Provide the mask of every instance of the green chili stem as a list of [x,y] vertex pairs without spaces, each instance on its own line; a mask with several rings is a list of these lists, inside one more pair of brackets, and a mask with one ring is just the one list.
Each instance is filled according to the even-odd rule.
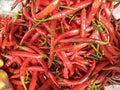
[[25,82],[25,79],[26,78],[22,77],[20,79],[24,88],[24,90],[28,90],[27,89]]

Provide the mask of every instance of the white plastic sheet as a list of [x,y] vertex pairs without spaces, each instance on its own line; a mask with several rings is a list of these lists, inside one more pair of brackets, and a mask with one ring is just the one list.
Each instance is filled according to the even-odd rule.
[[0,16],[7,16],[7,15],[11,16],[15,16],[17,13],[21,8],[21,3],[16,6],[16,8],[11,11],[11,7],[15,0],[0,0]]
[[112,13],[114,17],[116,20],[120,19],[120,5],[114,9]]

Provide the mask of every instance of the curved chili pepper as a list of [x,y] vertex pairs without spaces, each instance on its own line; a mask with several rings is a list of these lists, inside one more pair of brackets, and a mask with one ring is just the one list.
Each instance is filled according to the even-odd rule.
[[[109,43],[105,45],[106,49],[112,54],[114,55],[118,55],[120,52],[119,52],[116,50],[115,50],[114,46],[111,45],[111,43]],[[106,33],[102,33],[101,36],[101,37],[104,41],[107,40],[107,36]]]
[[28,42],[31,44],[32,44],[36,41],[34,40],[37,40],[40,35],[39,31],[38,33],[37,31],[32,37],[30,41]]
[[100,45],[102,46],[100,46],[100,51],[103,52],[105,57],[108,58],[108,59],[110,62],[112,64],[116,62],[116,58],[115,60],[112,55],[106,50],[105,46]]
[[[80,10],[81,9],[86,7],[92,3],[92,0],[86,0],[82,2],[71,7],[72,8],[76,8],[74,9],[68,9],[62,10],[62,11],[57,13],[46,19],[47,20],[57,19],[64,18],[68,15],[75,13],[75,12]],[[37,19],[36,15],[35,18]],[[38,16],[38,18],[39,18],[39,17]]]
[[72,76],[74,72],[73,71],[73,67],[70,61],[66,55],[67,54],[63,51],[59,52],[60,54],[61,55],[63,56],[59,58],[61,58],[63,62],[67,62],[63,64],[65,64],[66,68],[68,68],[70,71],[70,76]]
[[73,35],[78,35],[79,33],[79,29],[73,29],[75,30],[68,31],[62,34],[58,37],[55,39],[54,44],[55,46],[59,40],[65,38],[66,37],[75,36]]
[[105,71],[107,72],[102,72],[97,78],[97,79],[99,83],[104,81],[106,76],[111,72],[109,71]]
[[34,20],[39,19],[40,19],[46,16],[54,10],[60,2],[62,0],[53,0],[52,3],[49,4],[45,9],[40,12],[36,14],[34,18],[36,19]]
[[83,90],[89,85],[96,79],[97,75],[95,75],[95,76],[89,79],[82,84],[76,85],[75,86],[70,89],[72,90]]
[[35,22],[35,20],[31,17],[30,16],[30,15],[26,7],[24,5],[22,11],[23,9],[23,12],[24,16],[29,20],[33,22]]
[[27,31],[20,42],[20,45],[22,45],[26,40],[35,30],[36,29],[32,28],[31,29]]
[[110,41],[111,43],[114,39],[115,42],[117,42],[116,39],[116,37],[114,33],[115,31],[113,26],[104,16],[100,15],[100,20],[105,26],[110,34]]
[[108,62],[110,61],[102,61],[104,62],[100,62],[96,67],[93,72],[94,75],[99,73],[101,70],[103,68],[110,63]]
[[13,10],[19,3],[23,1],[24,0],[15,0],[15,1],[12,5],[11,10]]
[[[65,85],[78,85],[83,83],[89,79],[90,74],[92,74],[92,71],[95,69],[95,66],[96,66],[96,61],[95,60],[93,60],[92,65],[90,69],[87,74],[81,78],[82,79],[76,80],[74,81],[72,80],[72,81],[64,79],[63,82],[59,82],[59,84],[63,84],[63,85],[65,84]],[[63,82],[65,82],[63,83]]]

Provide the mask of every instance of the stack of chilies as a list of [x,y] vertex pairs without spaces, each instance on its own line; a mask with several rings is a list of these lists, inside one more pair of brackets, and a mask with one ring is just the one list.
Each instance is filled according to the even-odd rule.
[[22,10],[14,18],[8,17],[0,18],[0,58],[4,61],[4,65],[2,68],[8,73],[10,81],[12,84],[15,90],[104,90],[104,86],[115,84],[120,84],[120,81],[116,80],[116,78],[120,77],[120,36],[119,32],[120,28],[120,20],[115,20],[112,16],[112,10],[120,4],[119,2],[115,2],[106,0],[52,0],[54,1],[48,0],[27,0],[23,3],[22,0],[16,0],[12,7],[12,9],[20,2],[22,2]]

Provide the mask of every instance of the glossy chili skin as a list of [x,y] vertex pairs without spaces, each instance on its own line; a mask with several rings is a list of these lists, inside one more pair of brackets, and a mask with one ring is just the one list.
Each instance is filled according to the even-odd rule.
[[22,90],[44,90],[42,89],[51,90],[85,90],[89,89],[91,90],[96,87],[101,89],[105,85],[110,85],[110,81],[118,85],[118,82],[112,79],[119,76],[120,76],[120,67],[119,56],[120,52],[119,47],[119,20],[115,20],[112,18],[111,9],[113,9],[119,5],[119,2],[114,3],[113,1],[99,0],[38,0],[27,0],[24,2],[20,0],[16,0],[12,8],[16,6],[18,2],[22,2],[22,9],[15,18],[11,18],[8,16],[1,18],[0,16],[0,68],[5,69],[9,76],[8,76],[15,90],[19,89]]

